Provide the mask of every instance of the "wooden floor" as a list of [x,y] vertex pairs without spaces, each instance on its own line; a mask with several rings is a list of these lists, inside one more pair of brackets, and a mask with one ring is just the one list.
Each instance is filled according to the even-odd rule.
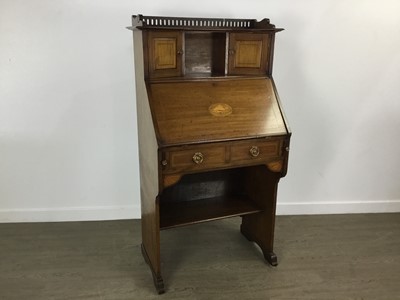
[[162,268],[167,291],[165,295],[156,295],[150,272],[141,255],[140,246],[140,220],[92,222],[15,224],[0,224],[0,299],[30,299],[229,299],[400,299],[400,214],[367,214],[359,215],[303,216],[282,216],[277,219],[275,246],[280,265],[274,269],[264,262],[260,250],[239,233],[240,217],[163,231],[161,235],[162,243]]

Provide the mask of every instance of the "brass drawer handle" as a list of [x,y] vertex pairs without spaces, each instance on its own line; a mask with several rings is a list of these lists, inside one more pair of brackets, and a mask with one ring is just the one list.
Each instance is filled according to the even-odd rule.
[[258,147],[259,146],[252,146],[249,151],[251,156],[253,157],[257,157],[260,153],[260,151]]
[[197,164],[201,164],[203,161],[204,157],[202,153],[200,152],[196,152],[193,156],[192,158],[193,162]]

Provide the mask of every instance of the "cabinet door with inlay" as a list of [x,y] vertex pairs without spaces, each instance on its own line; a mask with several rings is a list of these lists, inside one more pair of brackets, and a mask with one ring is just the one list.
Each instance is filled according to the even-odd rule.
[[232,75],[239,75],[243,74],[256,75],[260,75],[265,74],[268,67],[269,45],[269,34],[247,33],[231,33],[229,38],[228,65],[228,73]]
[[173,77],[182,75],[182,57],[183,53],[182,44],[182,32],[163,31],[161,32],[149,32],[148,44],[149,56],[149,73],[151,77]]

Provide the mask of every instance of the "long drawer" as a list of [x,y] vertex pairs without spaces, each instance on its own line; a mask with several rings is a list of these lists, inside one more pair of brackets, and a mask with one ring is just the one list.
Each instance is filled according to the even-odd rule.
[[243,166],[267,163],[280,157],[282,150],[282,139],[269,140],[261,139],[254,139],[252,140],[227,142],[225,143],[214,143],[186,146],[181,148],[177,147],[163,149],[161,155],[161,163],[164,174],[187,172],[193,172],[244,165]]

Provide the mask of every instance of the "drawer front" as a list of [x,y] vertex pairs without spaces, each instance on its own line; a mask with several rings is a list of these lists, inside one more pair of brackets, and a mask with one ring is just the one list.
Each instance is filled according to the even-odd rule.
[[178,171],[190,171],[210,169],[223,166],[226,162],[226,147],[222,146],[214,146],[212,147],[194,147],[189,150],[171,151],[166,153],[164,162],[165,166],[165,171],[169,171],[173,172]]
[[243,163],[254,161],[267,161],[270,159],[278,157],[280,154],[281,144],[281,140],[269,141],[263,141],[255,140],[250,142],[240,143],[232,145],[230,154],[231,162],[245,162]]
[[281,152],[282,140],[260,140],[253,140],[193,146],[182,148],[169,149],[166,151],[162,152],[162,160],[161,162],[163,173],[168,174],[194,172],[222,168],[226,168],[259,164],[266,164],[279,159]]

